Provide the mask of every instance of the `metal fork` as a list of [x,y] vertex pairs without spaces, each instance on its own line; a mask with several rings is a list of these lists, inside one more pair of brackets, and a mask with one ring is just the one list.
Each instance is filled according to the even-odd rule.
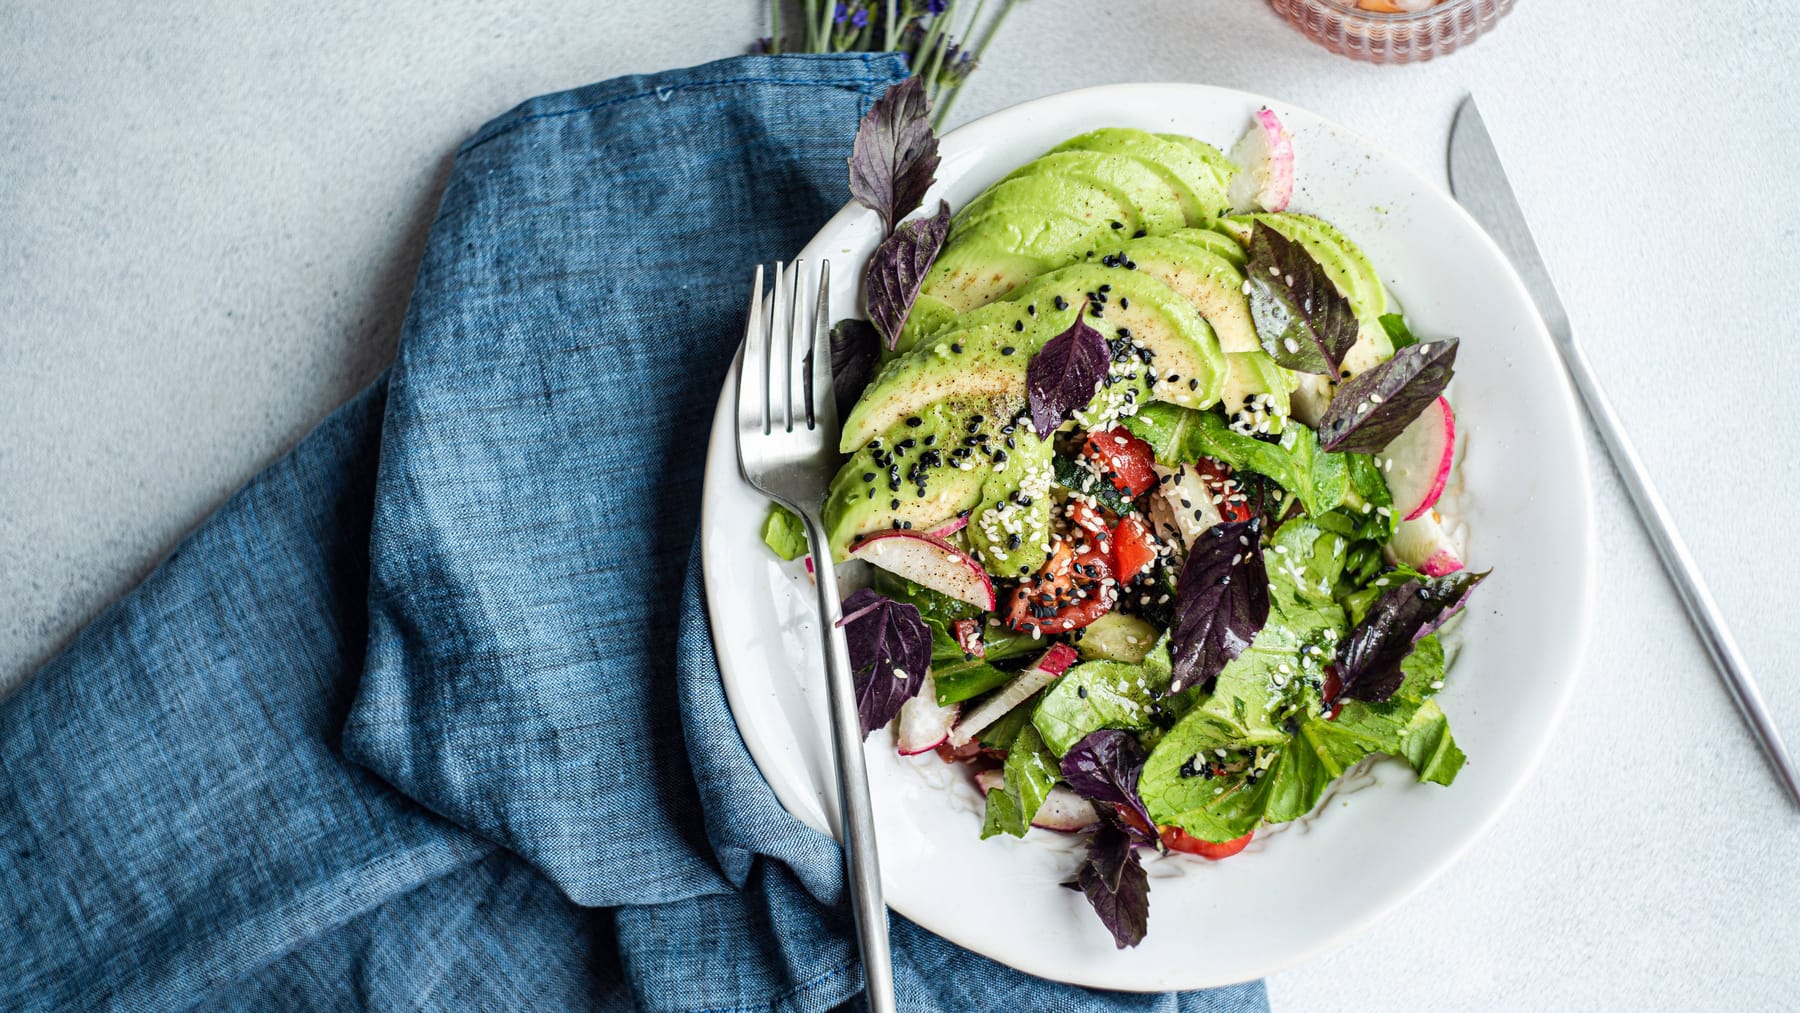
[[850,895],[864,969],[868,1004],[873,1013],[894,1011],[891,958],[860,723],[845,637],[838,625],[843,613],[820,510],[836,462],[839,424],[831,380],[828,307],[829,261],[821,261],[818,294],[803,336],[798,323],[806,315],[800,285],[803,263],[775,264],[773,291],[765,307],[763,266],[757,266],[744,343],[740,352],[737,392],[737,448],[741,474],[750,484],[803,519],[812,556],[825,656],[827,689],[841,813],[839,836],[846,854]]

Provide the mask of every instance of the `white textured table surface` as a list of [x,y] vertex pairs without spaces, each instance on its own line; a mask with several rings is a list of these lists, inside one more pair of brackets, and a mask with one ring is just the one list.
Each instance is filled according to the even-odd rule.
[[[269,1],[166,5],[14,1],[0,7],[0,687],[17,682],[163,555],[186,529],[374,375],[391,355],[423,237],[456,141],[530,94],[732,54],[761,32],[761,4],[613,5],[586,0],[294,5]],[[1449,59],[1411,68],[1369,68],[1316,49],[1255,0],[1033,1],[1021,5],[958,105],[959,120],[1059,89],[1124,80],[1194,80],[1275,95],[1353,126],[1439,178],[1453,103],[1474,90],[1593,358],[1735,626],[1778,720],[1800,741],[1800,689],[1790,652],[1800,479],[1791,388],[1799,374],[1800,80],[1792,64],[1800,17],[1780,0],[1714,5],[1527,1],[1489,37]],[[1800,1004],[1800,816],[1784,802],[1714,677],[1612,476],[1599,474],[1600,610],[1584,681],[1550,755],[1511,812],[1450,873],[1339,953],[1270,980],[1277,1009],[1776,1009]]]

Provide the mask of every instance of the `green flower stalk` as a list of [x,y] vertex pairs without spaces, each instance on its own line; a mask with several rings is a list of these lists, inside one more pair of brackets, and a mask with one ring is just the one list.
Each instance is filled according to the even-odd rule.
[[[991,9],[988,0],[960,3],[956,0],[798,0],[802,35],[798,48],[783,36],[782,0],[770,0],[770,36],[756,41],[751,51],[761,53],[801,52],[824,53],[897,51],[905,58],[912,73],[923,81],[934,110],[934,127],[941,128],[964,82],[976,67],[1017,0],[996,0]],[[957,40],[974,40],[971,47]]]

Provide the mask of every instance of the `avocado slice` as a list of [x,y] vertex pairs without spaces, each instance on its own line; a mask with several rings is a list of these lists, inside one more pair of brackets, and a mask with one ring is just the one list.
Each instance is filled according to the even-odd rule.
[[1135,221],[1119,218],[1113,231],[1129,234],[1139,229],[1153,236],[1185,225],[1185,215],[1179,194],[1162,175],[1139,160],[1128,156],[1092,151],[1080,150],[1054,152],[1026,164],[1008,176],[1008,180],[1053,175],[1101,187],[1115,195],[1121,203],[1136,212]]
[[1075,307],[1062,311],[1001,301],[973,310],[882,367],[845,418],[839,451],[849,453],[939,402],[952,401],[989,417],[1014,416],[1026,405],[1025,377],[1029,358],[1047,341],[1074,321]]
[[894,350],[883,351],[883,362],[913,349],[922,338],[933,334],[954,323],[958,316],[956,309],[937,297],[920,292],[915,299]]
[[[1156,133],[1157,137],[1185,147],[1209,165],[1218,179],[1222,192],[1229,194],[1230,186],[1233,180],[1242,169],[1217,147],[1192,137],[1175,133]],[[1221,213],[1227,209],[1221,204]]]
[[1290,392],[1298,382],[1298,375],[1278,365],[1265,353],[1259,350],[1252,352],[1227,353],[1228,364],[1220,402],[1235,423],[1241,418],[1247,423],[1246,428],[1254,429],[1258,422],[1268,421],[1268,433],[1279,434],[1291,410]]
[[1348,300],[1359,321],[1358,339],[1344,358],[1343,369],[1352,377],[1391,357],[1393,353],[1392,343],[1378,319],[1388,309],[1388,297],[1377,273],[1365,254],[1335,226],[1313,216],[1284,212],[1250,214],[1221,219],[1219,223],[1247,244],[1254,224],[1259,221],[1302,246],[1322,267],[1343,296]]
[[839,449],[849,453],[904,420],[941,401],[987,405],[987,415],[1015,415],[1025,406],[1028,362],[1043,344],[1072,325],[1079,307],[1092,299],[1089,322],[1112,344],[1113,360],[1108,383],[1079,417],[1087,425],[1105,427],[1130,414],[1151,398],[1201,409],[1218,401],[1227,364],[1211,327],[1188,300],[1147,271],[1083,261],[1042,275],[1003,301],[975,309],[881,368],[845,421]]
[[966,533],[968,544],[985,569],[998,577],[1015,578],[1041,570],[1049,554],[1046,545],[1052,520],[1053,500],[1049,491],[1054,478],[1052,441],[1038,439],[1027,418],[1021,417],[999,430],[1007,460],[990,464],[981,491],[981,503],[972,511]]
[[822,514],[834,559],[846,559],[849,547],[864,535],[896,528],[927,530],[968,512],[967,540],[971,550],[994,575],[1012,577],[1042,568],[1050,523],[1051,441],[1037,439],[1028,422],[1015,415],[993,415],[984,403],[940,402],[921,411],[858,450],[837,473],[829,487]]
[[1078,416],[1084,425],[1103,428],[1136,411],[1147,397],[1198,409],[1216,403],[1222,388],[1226,363],[1213,329],[1186,298],[1148,271],[1085,261],[1042,276],[1011,297],[1008,302],[1053,307],[1060,298],[1065,306],[1091,301],[1088,321],[1115,347],[1109,386],[1103,387],[1087,411]]
[[1102,128],[1071,139],[1056,147],[1053,152],[1083,150],[1125,155],[1139,160],[1160,174],[1180,195],[1184,215],[1189,225],[1198,225],[1214,217],[1220,209],[1228,208],[1227,189],[1229,176],[1188,146],[1145,131],[1128,128]]
[[862,535],[903,526],[922,531],[951,520],[980,503],[986,474],[945,465],[950,451],[959,446],[969,421],[977,412],[965,405],[947,402],[924,409],[917,417],[919,426],[903,423],[854,452],[831,481],[821,513],[834,559],[843,560],[850,545]]
[[1245,291],[1245,276],[1240,267],[1214,252],[1210,240],[1193,240],[1197,236],[1213,237],[1223,244],[1232,240],[1207,230],[1184,229],[1165,235],[1128,240],[1101,251],[1103,258],[1119,258],[1162,281],[1192,303],[1216,332],[1220,347],[1227,352],[1261,351]]

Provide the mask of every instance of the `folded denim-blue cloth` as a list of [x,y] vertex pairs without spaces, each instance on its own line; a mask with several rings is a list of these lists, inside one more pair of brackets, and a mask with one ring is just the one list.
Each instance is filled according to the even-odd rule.
[[[746,752],[726,707],[704,613],[694,541],[709,410],[737,342],[751,265],[790,256],[846,197],[845,159],[858,117],[906,69],[894,55],[742,58],[535,99],[492,122],[460,149],[419,272],[393,369],[247,486],[0,710],[0,1009],[96,1008],[825,1010],[854,1000],[861,984],[836,846],[783,811]],[[1264,1010],[1261,984],[1173,996],[1099,993],[1036,979],[978,957],[895,917],[898,994],[905,1010]]]

